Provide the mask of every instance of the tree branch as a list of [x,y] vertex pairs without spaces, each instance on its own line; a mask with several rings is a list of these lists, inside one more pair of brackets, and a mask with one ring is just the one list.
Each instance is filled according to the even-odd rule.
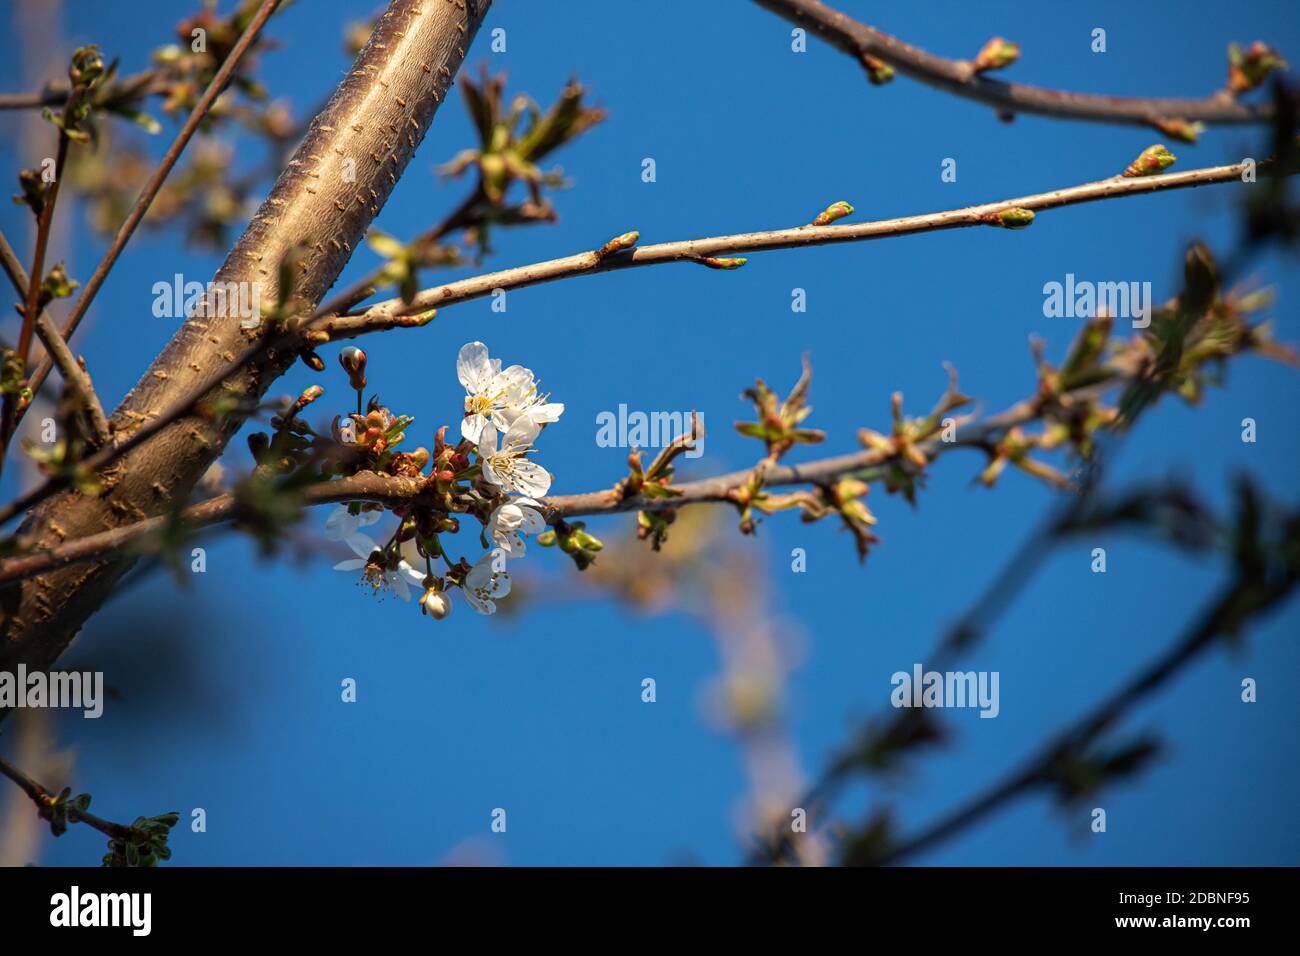
[[[640,511],[657,511],[704,503],[734,503],[730,493],[748,486],[757,471],[762,470],[764,486],[823,485],[851,475],[865,481],[880,480],[893,467],[916,471],[908,459],[869,450],[793,465],[761,466],[671,486],[679,493],[671,498],[634,495],[625,498],[613,489],[543,498],[541,502],[549,524],[570,518]],[[120,553],[131,545],[166,528],[172,516],[160,515],[30,553],[0,560],[0,584],[27,578],[55,569]],[[425,494],[422,480],[365,471],[351,476],[310,485],[302,491],[302,503],[309,506],[352,501],[370,501],[395,509],[421,502]],[[986,448],[1006,430],[1040,419],[1045,407],[1034,399],[1025,399],[997,415],[957,429],[952,442],[931,439],[916,443],[916,448],[930,461],[955,448]],[[239,498],[227,492],[183,509],[178,520],[194,528],[239,518]],[[1096,397],[1130,380],[1129,374],[1117,372],[1110,379],[1063,393],[1062,398],[1078,402]]]
[[1297,583],[1294,568],[1290,573],[1272,582],[1239,575],[1211,606],[1177,642],[1091,710],[1047,743],[1039,752],[1005,780],[911,838],[888,849],[882,856],[865,862],[882,865],[894,863],[922,851],[972,825],[1012,799],[1036,787],[1052,783],[1054,769],[1063,757],[1082,752],[1136,705],[1149,701],[1149,695],[1173,678],[1210,646],[1216,637],[1229,632],[1246,616],[1270,609],[1289,595]]
[[[241,60],[279,4],[281,0],[263,0],[262,4],[212,79],[150,178],[143,187],[139,196],[86,285],[63,327],[62,337],[69,341],[114,265],[200,124]],[[35,395],[48,376],[54,356],[53,352],[30,379],[29,387]]]
[[[47,106],[58,106],[65,103],[69,95],[69,85],[64,81],[34,93],[22,93],[0,94],[0,110],[41,108]],[[113,100],[117,94],[124,90],[152,90],[164,75],[158,70],[151,69],[119,80],[96,100]]]
[[[42,309],[36,318],[35,331],[46,349],[49,361],[59,368],[62,377],[89,415],[95,439],[100,446],[107,445],[111,439],[107,419],[87,371],[81,367],[49,315]],[[24,295],[28,285],[28,277],[4,234],[0,231],[0,263],[19,294]]]
[[[279,265],[295,256],[294,307],[310,311],[334,282],[425,135],[490,5],[490,0],[394,0],[324,110],[317,117],[269,195],[214,278],[215,283],[257,284],[264,300],[279,301]],[[268,350],[221,381],[217,397],[239,396],[240,405],[211,429],[206,419],[180,417],[99,473],[104,493],[90,497],[72,489],[50,496],[48,482],[22,532],[45,548],[166,512],[183,502],[271,383],[296,360],[297,351]],[[106,599],[134,559],[126,558],[66,568],[0,590],[4,640],[0,641],[0,670],[24,662],[30,667],[49,667],[89,615]],[[150,424],[253,343],[279,339],[272,324],[255,334],[233,322],[192,314],[115,412],[111,423],[118,434]]]
[[[9,778],[35,803],[39,811],[48,811],[55,805],[55,797],[51,792],[8,761],[0,756],[0,773]],[[135,839],[137,834],[130,826],[103,819],[87,811],[70,804],[66,808],[68,819],[75,822],[81,822],[112,838],[127,840]]]
[[1269,123],[1274,113],[1271,104],[1252,106],[1239,103],[1225,90],[1203,99],[1120,97],[1070,92],[996,80],[974,73],[968,63],[936,56],[854,19],[816,0],[755,0],[760,5],[796,25],[804,27],[856,59],[866,56],[881,59],[906,75],[941,90],[990,105],[1003,113],[1023,112],[1058,118],[1138,125],[1154,125],[1163,118],[1219,124]]
[[[496,289],[510,290],[577,276],[673,262],[694,262],[742,253],[870,240],[989,224],[989,217],[1011,209],[1027,209],[1035,212],[1102,200],[1241,180],[1251,161],[1234,164],[1142,177],[1116,177],[1062,189],[951,210],[864,223],[797,227],[639,246],[621,254],[603,256],[595,250],[455,281],[421,291],[409,305],[398,298],[388,299],[356,314],[323,318],[312,326],[328,331],[332,339],[341,339],[392,328],[394,317],[411,315],[491,295]],[[1259,173],[1272,170],[1269,160],[1254,164]]]
[[[356,314],[344,316],[318,315],[299,326],[296,332],[262,340],[246,348],[197,383],[182,398],[145,421],[136,423],[129,438],[86,459],[83,466],[92,471],[106,467],[172,424],[193,414],[206,395],[248,366],[280,352],[292,352],[309,331],[324,331],[335,341],[391,329],[422,326],[433,318],[433,304],[445,306],[482,298],[497,289],[511,289],[623,268],[714,258],[723,253],[776,249],[873,239],[987,224],[987,217],[1014,208],[1042,210],[1112,198],[1240,180],[1248,165],[1244,163],[1145,177],[1118,177],[1044,193],[947,211],[860,224],[797,228],[673,242],[636,248],[613,255],[593,251],[459,280],[420,292],[410,305],[395,297]],[[0,508],[0,525],[45,500],[69,483],[64,479],[53,479]],[[1271,159],[1256,163],[1258,173],[1273,172]]]

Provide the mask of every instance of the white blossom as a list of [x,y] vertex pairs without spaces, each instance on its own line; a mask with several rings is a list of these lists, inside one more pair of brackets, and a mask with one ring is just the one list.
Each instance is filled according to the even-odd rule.
[[411,601],[411,585],[421,587],[425,576],[414,569],[405,558],[400,559],[395,569],[370,565],[369,558],[380,547],[365,534],[357,533],[347,537],[346,542],[358,557],[336,564],[333,569],[341,571],[351,571],[362,570],[365,578],[376,590],[383,588],[391,591],[405,601]]
[[330,513],[326,521],[324,534],[327,540],[338,541],[346,540],[356,534],[363,527],[369,526],[380,519],[382,512],[375,510],[362,510],[356,515],[351,514],[347,505],[341,504]]
[[504,490],[533,498],[543,497],[550,488],[551,476],[541,466],[525,457],[541,427],[528,418],[521,416],[507,429],[498,450],[498,431],[490,424],[483,428],[478,445],[478,453],[482,462],[483,477],[487,482]]
[[539,503],[528,497],[508,500],[496,507],[489,516],[486,531],[489,538],[508,558],[514,559],[524,556],[526,549],[524,535],[536,535],[546,528],[546,521],[538,510]]
[[511,587],[511,580],[506,567],[506,558],[500,549],[493,549],[482,557],[467,574],[462,587],[465,596],[472,608],[480,614],[489,615],[494,614],[496,610],[495,600],[507,596]]
[[457,358],[457,376],[467,393],[464,405],[466,416],[462,421],[461,430],[463,437],[477,444],[485,427],[491,425],[501,432],[507,431],[521,416],[539,425],[557,421],[564,410],[563,404],[547,402],[547,396],[539,395],[533,371],[516,364],[502,369],[500,360],[490,358],[487,348],[482,342],[475,341],[462,346]]

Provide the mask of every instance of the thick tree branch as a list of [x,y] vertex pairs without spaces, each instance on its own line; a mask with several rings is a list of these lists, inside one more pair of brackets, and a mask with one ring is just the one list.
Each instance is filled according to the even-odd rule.
[[867,55],[884,61],[906,75],[941,90],[990,105],[1002,113],[1033,113],[1057,118],[1153,126],[1160,120],[1177,119],[1218,124],[1269,123],[1273,114],[1272,104],[1248,105],[1238,102],[1224,90],[1203,99],[1121,97],[1076,93],[1001,81],[973,73],[968,63],[936,56],[856,20],[816,0],[756,0],[757,3],[792,23],[805,28],[858,60]]
[[[491,0],[394,0],[322,114],[318,115],[268,197],[213,281],[260,286],[262,301],[279,301],[278,266],[296,255],[293,298],[305,310],[311,310],[336,279],[423,138],[489,6]],[[167,512],[188,495],[268,387],[296,359],[296,351],[269,350],[222,381],[217,397],[238,394],[242,405],[212,429],[205,418],[179,418],[100,472],[104,493],[93,498],[70,489],[48,499],[28,520],[21,532],[44,548]],[[131,566],[130,556],[61,570],[0,589],[4,639],[0,644],[0,670],[23,662],[32,667],[48,667]],[[176,405],[262,337],[277,338],[273,327],[254,332],[240,328],[238,317],[195,315],[189,318],[113,415],[114,430],[120,435],[153,420]]]
[[[989,217],[1010,209],[1027,209],[1035,212],[1108,199],[1238,181],[1254,161],[1144,177],[1116,177],[1062,189],[951,210],[864,223],[797,227],[639,246],[619,255],[602,255],[596,250],[473,277],[422,290],[409,305],[398,298],[386,300],[355,314],[325,318],[314,326],[329,331],[331,338],[348,338],[393,327],[395,317],[415,314],[487,296],[499,289],[510,290],[577,276],[673,262],[693,262],[751,252],[880,239],[933,231],[988,225]],[[1272,168],[1267,160],[1253,164],[1258,172],[1267,173]]]

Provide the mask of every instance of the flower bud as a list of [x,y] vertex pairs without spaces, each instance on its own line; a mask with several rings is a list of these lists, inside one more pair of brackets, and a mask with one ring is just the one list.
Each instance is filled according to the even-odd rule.
[[854,212],[854,207],[846,201],[838,201],[831,204],[813,220],[812,225],[817,226],[828,225],[840,219],[850,215]]
[[987,224],[1002,228],[1014,230],[1026,228],[1031,225],[1035,217],[1035,213],[1031,210],[1025,208],[1015,207],[986,215],[982,220]]
[[1153,125],[1165,135],[1176,140],[1194,145],[1198,142],[1199,136],[1206,128],[1202,122],[1189,122],[1182,119],[1172,118],[1156,120]]
[[1287,68],[1287,64],[1276,50],[1269,47],[1261,41],[1257,41],[1244,51],[1235,43],[1230,45],[1228,54],[1229,60],[1228,89],[1234,94],[1250,91],[1262,85],[1271,71]]
[[1176,157],[1162,144],[1155,144],[1144,150],[1122,173],[1123,177],[1137,177],[1153,175],[1161,172],[1174,164]]
[[863,54],[860,59],[871,84],[877,86],[891,82],[895,75],[894,67],[885,62],[867,54]]
[[972,66],[976,73],[1005,68],[1018,60],[1020,51],[1019,45],[999,37],[994,37],[987,42],[979,52]]
[[640,234],[636,231],[630,231],[613,238],[596,251],[597,259],[603,259],[612,254],[633,248],[639,240]]
[[869,487],[866,483],[858,479],[846,478],[837,482],[833,487],[836,500],[840,503],[845,503],[868,493]]
[[95,44],[75,50],[69,70],[69,77],[74,85],[88,85],[101,77],[104,73],[105,65]]
[[446,593],[431,587],[426,590],[420,601],[422,613],[432,616],[436,620],[444,620],[451,611],[451,602]]
[[692,260],[709,268],[724,270],[731,270],[743,267],[749,261],[744,257],[715,257],[699,256]]
[[367,357],[364,351],[354,346],[348,346],[341,350],[339,357],[340,365],[348,375],[351,387],[359,391],[365,388],[367,383],[365,373]]
[[603,542],[586,532],[580,530],[575,533],[573,537],[578,546],[584,550],[591,551],[599,551],[603,549]]

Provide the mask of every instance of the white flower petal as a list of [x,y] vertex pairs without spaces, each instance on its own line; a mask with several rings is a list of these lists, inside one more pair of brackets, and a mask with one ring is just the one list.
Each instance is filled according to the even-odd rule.
[[346,505],[338,505],[330,514],[325,524],[324,535],[327,540],[340,541],[356,533],[358,525],[356,517],[350,514]]
[[527,416],[521,415],[512,422],[503,438],[502,451],[507,452],[513,451],[517,453],[531,446],[540,431],[540,426]]
[[473,414],[462,419],[461,432],[463,438],[477,445],[480,440],[483,429],[491,424],[489,419],[481,414]]
[[333,566],[333,570],[344,571],[353,571],[360,570],[365,567],[366,563],[365,559],[348,559]]
[[522,516],[520,531],[524,534],[535,535],[545,530],[546,522],[541,513],[532,507],[525,507],[525,503],[536,505],[537,503],[527,498],[522,498],[518,502]]
[[492,379],[493,371],[487,348],[482,342],[475,341],[465,344],[459,351],[456,362],[457,374],[460,383],[472,394],[481,391],[480,386],[486,385]]
[[482,428],[477,443],[477,450],[479,455],[485,460],[496,453],[497,449],[497,429],[487,422]]
[[351,515],[347,504],[340,504],[330,513],[325,526],[324,534],[327,540],[342,541],[356,534],[359,528],[373,524],[380,519],[382,513],[374,510],[362,511],[357,515]]
[[355,533],[345,538],[346,542],[358,556],[363,559],[368,559],[371,553],[378,549],[378,545],[367,535],[359,533]]
[[530,497],[544,497],[549,490],[552,480],[551,476],[543,467],[532,461],[522,459],[518,459],[513,462],[512,472],[507,483],[511,490]]
[[526,410],[529,417],[536,423],[550,423],[558,421],[565,408],[564,403],[548,403],[531,406]]
[[485,615],[493,615],[496,611],[496,606],[494,601],[490,599],[484,600],[479,598],[468,590],[464,590],[463,592],[467,602],[477,613]]
[[490,382],[490,389],[492,394],[503,393],[502,397],[515,400],[509,404],[515,404],[527,398],[535,389],[535,376],[531,370],[519,365],[513,365],[497,373]]

